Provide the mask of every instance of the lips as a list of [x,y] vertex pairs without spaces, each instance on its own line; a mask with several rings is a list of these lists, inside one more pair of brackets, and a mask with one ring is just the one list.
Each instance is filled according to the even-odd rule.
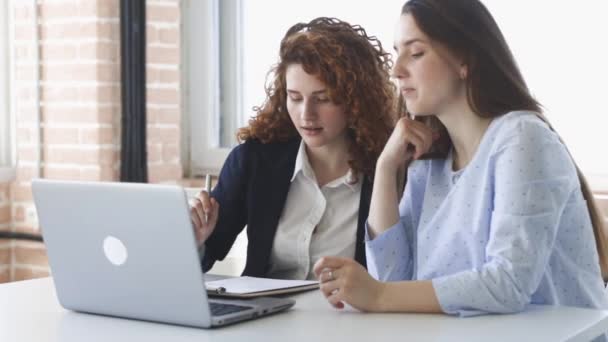
[[324,128],[320,127],[301,127],[301,129],[305,131],[314,132],[320,131]]
[[312,137],[320,136],[322,134],[323,128],[321,127],[302,127],[301,125],[300,130],[301,128],[301,133],[303,136]]

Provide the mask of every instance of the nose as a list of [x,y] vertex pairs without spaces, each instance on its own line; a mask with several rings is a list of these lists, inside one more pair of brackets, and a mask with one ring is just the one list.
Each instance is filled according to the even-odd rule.
[[303,121],[307,121],[314,120],[316,117],[316,109],[315,105],[312,100],[309,99],[304,101],[301,110],[300,117]]
[[409,72],[407,69],[406,63],[404,59],[398,56],[392,68],[391,73],[391,77],[398,78],[396,79],[401,79],[409,76]]

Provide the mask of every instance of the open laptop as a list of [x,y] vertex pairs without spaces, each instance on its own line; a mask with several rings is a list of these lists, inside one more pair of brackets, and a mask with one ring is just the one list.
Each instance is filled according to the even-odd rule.
[[296,303],[293,299],[264,297],[247,300],[221,299],[209,299],[206,292],[204,278],[193,232],[185,190],[178,186],[121,183],[100,183],[34,180],[32,186],[36,206],[59,302],[67,309],[90,313],[206,328],[218,326],[255,318],[288,309]]

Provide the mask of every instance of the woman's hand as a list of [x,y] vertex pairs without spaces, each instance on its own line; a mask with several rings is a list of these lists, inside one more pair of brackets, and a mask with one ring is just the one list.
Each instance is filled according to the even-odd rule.
[[219,211],[219,203],[214,198],[210,197],[207,191],[203,190],[194,198],[190,201],[190,213],[197,242],[199,247],[207,240],[215,228],[217,222]]
[[362,265],[351,259],[334,257],[323,257],[314,265],[314,272],[320,283],[320,289],[326,298],[335,308],[340,309],[344,308],[344,302],[359,310],[364,311],[380,311],[379,304],[379,298],[383,290],[383,283],[376,280],[371,277]]
[[403,117],[397,123],[379,158],[379,162],[396,170],[396,169],[409,161],[413,158],[416,159],[429,151],[434,140],[438,139],[438,133],[434,133],[427,125],[421,122],[413,120],[407,117]]

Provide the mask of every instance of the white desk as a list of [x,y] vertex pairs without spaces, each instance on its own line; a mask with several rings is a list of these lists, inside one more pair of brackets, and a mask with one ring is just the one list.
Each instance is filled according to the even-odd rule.
[[265,318],[241,323],[218,329],[207,330],[83,314],[66,311],[58,304],[51,278],[41,279],[0,285],[0,342],[25,341],[51,342],[96,341],[112,342],[123,341],[144,342],[165,341],[247,341],[304,341],[309,342],[332,341],[360,341],[371,342],[383,339],[387,341],[407,340],[418,341],[587,341],[608,329],[608,311],[602,311],[563,307],[534,307],[523,313],[512,315],[494,315],[470,318],[458,318],[441,315],[406,314],[366,314],[350,311],[338,311],[330,308],[319,292],[314,291],[294,296],[297,301],[296,306],[288,312]]

